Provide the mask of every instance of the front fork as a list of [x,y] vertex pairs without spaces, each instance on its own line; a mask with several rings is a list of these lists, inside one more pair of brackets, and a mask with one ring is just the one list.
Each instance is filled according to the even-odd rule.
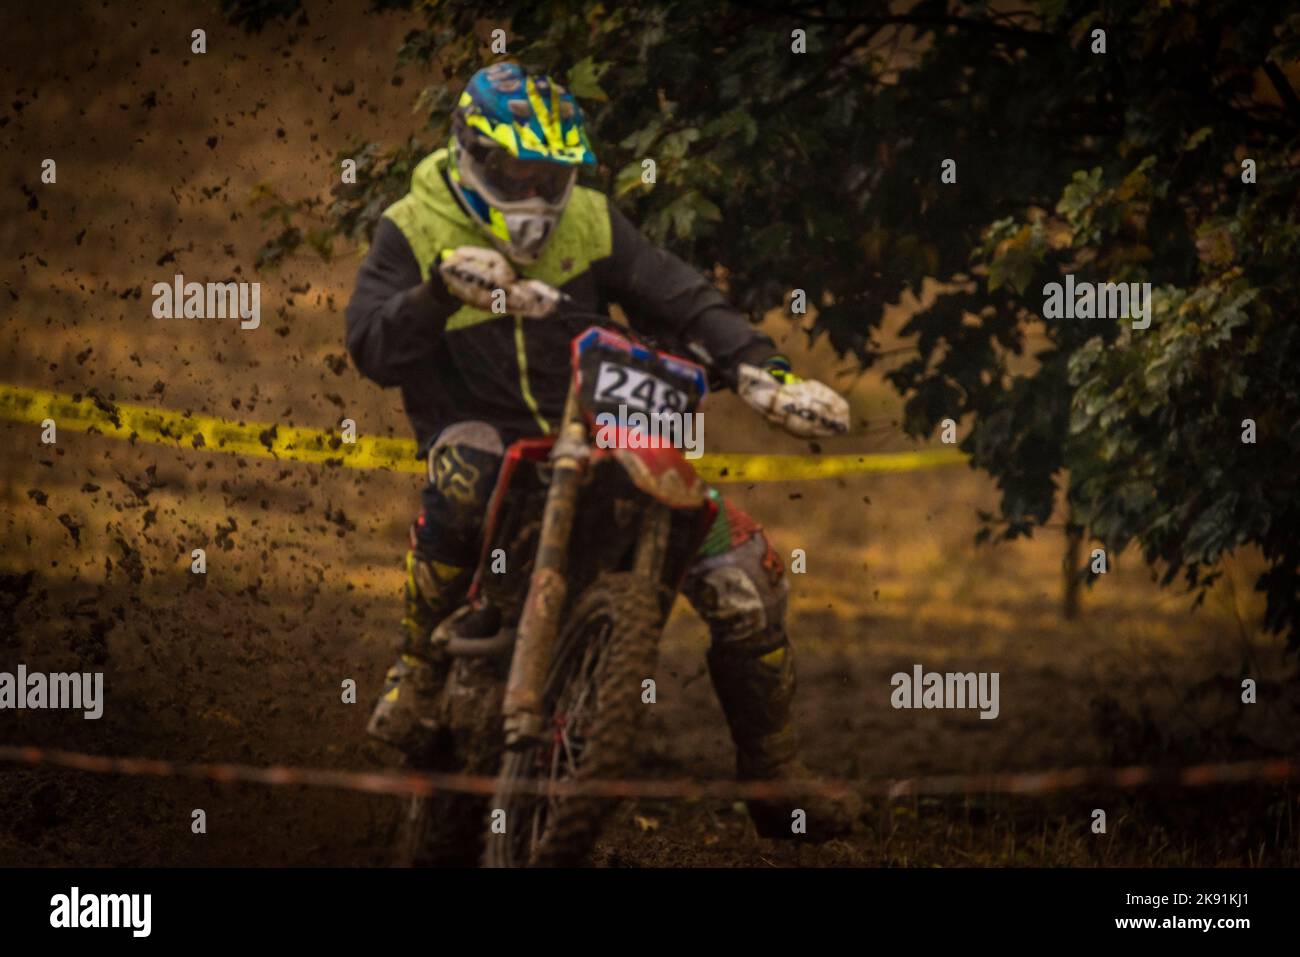
[[[539,741],[544,729],[543,700],[546,678],[550,668],[567,593],[567,560],[578,492],[591,455],[586,424],[579,408],[575,389],[571,386],[566,401],[559,434],[550,456],[552,472],[544,511],[536,559],[520,620],[502,707],[506,748],[515,749]],[[659,578],[667,550],[672,511],[665,505],[653,501],[647,504],[636,546],[633,570],[653,581]]]

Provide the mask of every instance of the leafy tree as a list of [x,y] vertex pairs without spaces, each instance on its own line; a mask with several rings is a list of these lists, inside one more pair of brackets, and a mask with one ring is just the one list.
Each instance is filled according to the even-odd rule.
[[[488,30],[508,23],[510,58],[565,78],[585,106],[602,163],[594,178],[653,236],[693,262],[725,264],[742,306],[766,310],[798,288],[817,309],[814,333],[867,366],[881,358],[875,338],[885,304],[934,277],[942,293],[908,322],[917,353],[887,376],[906,400],[906,429],[925,436],[946,416],[969,423],[963,447],[1001,489],[1000,515],[987,515],[982,535],[1015,538],[1047,522],[1060,488],[1072,518],[1115,552],[1134,542],[1167,583],[1180,576],[1202,596],[1226,551],[1257,545],[1269,563],[1257,586],[1267,594],[1266,626],[1300,645],[1300,397],[1297,386],[1300,237],[1300,99],[1291,85],[1300,74],[1300,14],[1282,5],[1189,0],[1179,2],[1042,0],[1012,11],[981,2],[926,0],[868,10],[856,2],[735,3],[677,0],[629,5],[595,2],[414,4],[384,0],[378,7],[413,7],[422,22],[408,34],[396,59],[430,78],[418,101],[430,120],[418,137],[392,148],[355,143],[359,185],[338,190],[328,211],[328,232],[364,242],[386,204],[402,194],[414,162],[447,137],[446,114],[469,73],[490,60]],[[1081,281],[1150,282],[1155,290],[1153,323],[1142,331],[1119,319],[1041,320],[1044,286],[1069,272]],[[293,0],[224,0],[229,17],[251,29],[297,10]],[[286,231],[272,241],[271,261],[301,239],[281,205]],[[1241,441],[1245,418],[1256,422],[1256,444]],[[940,180],[947,159],[956,161],[956,183]],[[655,160],[656,181],[642,182],[646,159]],[[1255,182],[1242,181],[1245,160],[1254,161]]]

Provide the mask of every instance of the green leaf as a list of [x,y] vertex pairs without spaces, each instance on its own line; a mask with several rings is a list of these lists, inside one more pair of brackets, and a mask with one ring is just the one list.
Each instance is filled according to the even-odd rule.
[[599,81],[609,67],[609,63],[597,63],[590,55],[576,62],[568,71],[568,88],[576,97],[603,103],[608,102],[609,97],[601,87]]
[[1197,130],[1188,137],[1181,148],[1184,152],[1189,152],[1195,149],[1213,133],[1213,128],[1210,126],[1204,126]]
[[639,188],[643,187],[648,190],[651,186],[643,182],[643,161],[634,161],[621,168],[615,178],[614,193],[615,198],[621,199]]

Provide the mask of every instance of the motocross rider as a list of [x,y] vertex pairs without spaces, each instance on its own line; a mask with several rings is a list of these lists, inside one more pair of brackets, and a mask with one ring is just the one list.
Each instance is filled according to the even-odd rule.
[[[581,111],[572,94],[546,76],[528,74],[517,65],[499,62],[474,74],[453,112],[450,142],[417,165],[408,194],[383,212],[346,311],[347,347],[359,370],[382,387],[398,387],[429,473],[405,562],[405,608],[399,658],[390,670],[367,729],[371,735],[412,755],[427,745],[426,704],[445,676],[430,656],[429,633],[462,602],[478,555],[484,512],[505,447],[517,438],[552,433],[560,419],[568,386],[570,339],[587,325],[548,319],[557,287],[584,313],[605,313],[612,302],[623,308],[635,329],[684,341],[765,418],[802,438],[845,432],[849,423],[847,403],[827,386],[794,376],[786,359],[705,278],[671,254],[651,244],[603,194],[574,184],[579,167],[595,164]],[[738,773],[744,780],[805,776],[790,718],[796,679],[785,624],[787,590],[783,564],[760,525],[713,489],[719,514],[687,576],[683,592],[711,631],[708,669],[737,750]],[[808,797],[748,802],[760,835],[792,838],[791,808],[806,810],[806,839],[825,839],[848,829],[844,806]],[[507,314],[493,311],[493,290],[505,290]]]

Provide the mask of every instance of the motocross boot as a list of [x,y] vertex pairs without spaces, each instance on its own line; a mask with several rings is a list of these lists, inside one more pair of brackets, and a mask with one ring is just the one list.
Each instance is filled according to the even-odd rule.
[[[782,643],[766,650],[742,643],[714,644],[708,655],[708,666],[714,689],[724,711],[737,751],[737,770],[740,780],[810,781],[815,778],[797,756],[798,745],[790,714],[796,685],[789,643]],[[776,839],[802,839],[816,844],[848,834],[859,811],[859,803],[852,795],[834,797],[805,793],[745,801],[759,836]],[[802,823],[794,812],[803,810]]]
[[[795,689],[795,673],[785,622],[788,591],[783,565],[762,528],[734,504],[712,492],[721,509],[684,584],[684,593],[709,627],[712,639],[707,661],[712,682],[736,745],[738,775],[742,780],[803,781],[813,777],[797,757],[797,741],[791,715]],[[759,835],[820,842],[849,832],[858,804],[851,798],[832,800],[810,793],[746,801]]]
[[450,667],[450,661],[432,647],[429,637],[435,626],[453,610],[462,598],[471,577],[472,569],[419,558],[413,550],[406,555],[405,612],[401,624],[402,634],[399,657],[387,673],[382,691],[369,719],[367,731],[371,736],[398,749],[412,759],[427,754],[434,741],[436,733],[435,704]]

